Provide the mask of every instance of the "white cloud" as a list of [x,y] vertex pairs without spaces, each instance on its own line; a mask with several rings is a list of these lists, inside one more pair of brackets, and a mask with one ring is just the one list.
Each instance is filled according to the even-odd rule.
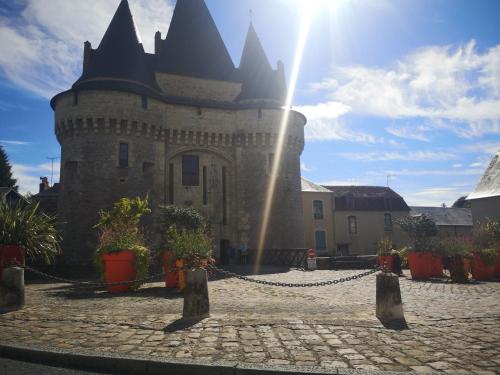
[[393,125],[385,128],[387,132],[397,137],[401,138],[417,140],[427,142],[431,141],[429,137],[426,133],[432,129],[426,126],[421,125],[412,127],[398,126]]
[[452,167],[455,168],[459,168],[463,167],[463,165],[459,163],[455,164],[453,164]]
[[341,179],[337,180],[327,180],[323,182],[320,182],[319,185],[328,186],[353,186],[368,185],[368,182],[358,179]]
[[[360,66],[347,66],[334,69],[331,76],[309,86],[311,90],[324,90],[333,101],[341,102],[352,108],[353,113],[377,116],[393,119],[418,118],[426,118],[431,120],[430,127],[453,132],[458,136],[466,138],[479,137],[486,134],[500,134],[500,44],[481,53],[476,48],[474,40],[456,47],[448,46],[432,46],[419,49],[397,61],[389,68],[375,68]],[[405,128],[401,129],[391,126],[392,134],[399,133],[398,136],[409,137],[411,132]],[[428,140],[424,132],[417,132],[412,139]]]
[[[40,177],[48,177],[50,182],[52,166],[50,162],[37,165],[12,164],[12,169],[13,177],[17,180],[17,184],[19,187],[19,192],[22,194],[30,193],[34,194],[38,193],[39,189]],[[54,168],[53,183],[58,182],[59,180],[60,162],[54,162]]]
[[435,151],[416,151],[414,152],[409,152],[405,153],[397,152],[351,152],[339,153],[339,155],[349,160],[362,161],[420,161],[431,162],[439,160],[451,160],[457,157],[455,154],[449,152]]
[[17,140],[0,140],[0,145],[28,145],[31,143],[29,142]]
[[484,173],[484,169],[473,168],[475,169],[445,169],[447,170],[439,169],[426,169],[422,170],[414,169],[389,170],[383,171],[368,171],[365,175],[376,177],[386,177],[388,174],[395,177],[400,176],[479,176]]
[[297,106],[293,108],[306,116],[308,121],[305,128],[305,137],[307,141],[317,141],[340,140],[365,143],[372,143],[381,142],[382,139],[361,131],[357,131],[351,127],[349,129],[342,120],[338,118],[352,111],[350,107],[338,102],[330,101],[332,102],[325,102],[314,105]]
[[420,191],[404,194],[404,198],[408,205],[413,206],[440,206],[444,203],[448,206],[450,206],[460,197],[468,194],[470,191],[462,188],[454,187],[432,187],[428,188],[424,188]]
[[316,169],[306,166],[306,164],[305,163],[301,161],[300,166],[301,171],[304,172],[310,172],[315,170]]
[[[38,95],[49,98],[58,92],[69,88],[81,73],[81,67],[83,52],[83,42],[88,39],[96,49],[119,3],[117,0],[94,0],[78,1],[56,0],[27,0],[25,8],[18,17],[8,18],[0,18],[0,43],[2,50],[0,57],[0,69],[11,82]],[[173,9],[171,4],[165,0],[130,0],[130,7],[146,50],[152,52],[154,43],[154,31],[159,30],[164,33],[167,31]]]

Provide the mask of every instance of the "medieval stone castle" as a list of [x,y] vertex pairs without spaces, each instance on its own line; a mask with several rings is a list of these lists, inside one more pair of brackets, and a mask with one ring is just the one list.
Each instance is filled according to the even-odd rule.
[[[239,67],[235,67],[213,20],[203,0],[178,0],[168,33],[163,40],[159,31],[155,36],[155,50],[153,54],[145,52],[138,36],[127,0],[122,0],[98,47],[94,49],[88,41],[84,45],[83,73],[70,89],[55,96],[50,102],[55,114],[55,132],[61,147],[61,187],[57,210],[63,225],[64,260],[67,264],[86,265],[91,262],[96,242],[96,231],[92,227],[97,222],[99,209],[109,209],[118,198],[149,195],[154,218],[159,206],[171,204],[196,207],[210,220],[216,241],[216,257],[220,256],[220,248],[245,244],[254,249],[257,245],[264,205],[286,93],[284,67],[280,61],[273,70],[252,25],[249,29]],[[265,248],[302,248],[304,241],[300,171],[300,156],[304,146],[304,126],[307,118],[293,110],[289,118],[285,144]]]

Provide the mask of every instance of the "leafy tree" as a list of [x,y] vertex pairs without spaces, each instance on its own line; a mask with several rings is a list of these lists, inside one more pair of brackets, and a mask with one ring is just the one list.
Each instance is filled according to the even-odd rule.
[[16,184],[17,180],[12,177],[12,173],[11,169],[12,167],[10,163],[7,155],[5,151],[1,145],[0,148],[0,187],[10,187],[17,191],[18,187]]
[[417,216],[407,216],[399,219],[398,223],[402,230],[407,233],[412,243],[412,249],[416,251],[425,252],[434,250],[436,243],[434,239],[438,232],[438,229],[433,219],[424,215],[419,215]]
[[463,196],[459,198],[454,202],[452,207],[455,208],[470,208],[471,206],[469,201],[466,201],[466,196]]

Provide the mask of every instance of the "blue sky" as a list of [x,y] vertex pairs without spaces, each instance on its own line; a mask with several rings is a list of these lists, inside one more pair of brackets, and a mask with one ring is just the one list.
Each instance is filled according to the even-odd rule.
[[[205,0],[234,61],[238,65],[252,9],[252,21],[274,67],[278,59],[284,61],[288,77],[291,71],[303,9],[306,4],[314,4],[316,10],[308,37],[293,106],[307,115],[309,121],[305,129],[306,145],[302,158],[302,175],[317,183],[389,185],[403,196],[410,205],[429,205],[450,204],[473,189],[492,156],[500,147],[500,2],[493,0],[464,1],[460,0]],[[97,46],[118,4],[119,0],[0,0],[0,142],[8,152],[22,191],[35,191],[39,176],[50,175],[51,165],[47,157],[60,156],[60,149],[53,133],[53,114],[47,100],[58,92],[67,89],[80,74],[84,40],[89,40]],[[174,3],[168,0],[130,0],[130,5],[146,50],[152,53],[154,32],[159,29],[166,35]],[[58,180],[58,165],[56,161],[54,181]]]

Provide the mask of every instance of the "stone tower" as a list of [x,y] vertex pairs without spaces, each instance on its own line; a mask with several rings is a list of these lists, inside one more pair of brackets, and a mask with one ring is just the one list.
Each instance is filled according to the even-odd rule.
[[[98,219],[98,210],[110,208],[118,198],[149,195],[154,217],[159,205],[172,204],[198,208],[211,222],[217,248],[215,256],[219,258],[221,248],[247,243],[250,248],[256,247],[277,135],[282,117],[286,87],[283,64],[279,61],[276,69],[272,69],[254,28],[250,25],[239,68],[235,67],[212,18],[203,0],[178,0],[166,39],[156,32],[154,54],[146,53],[139,39],[127,1],[122,0],[98,47],[94,50],[89,42],[84,43],[83,73],[69,90],[56,95],[50,102],[55,114],[55,132],[61,147],[61,190],[58,205],[63,228],[64,262],[69,265],[89,266],[95,248],[96,232],[92,227]],[[285,144],[265,248],[295,248],[303,246],[303,233],[300,173],[300,155],[303,149],[305,116],[292,110],[289,119]]]

